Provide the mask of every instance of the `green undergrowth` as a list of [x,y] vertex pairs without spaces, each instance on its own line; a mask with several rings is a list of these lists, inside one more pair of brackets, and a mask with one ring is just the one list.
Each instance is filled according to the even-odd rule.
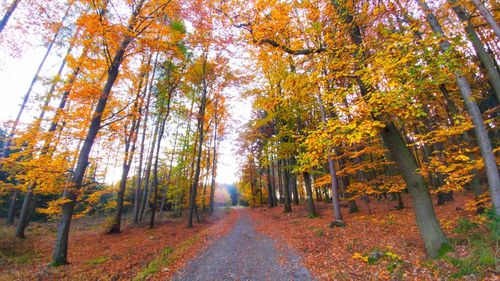
[[[472,277],[482,279],[490,272],[500,273],[500,263],[499,256],[496,255],[499,249],[500,235],[500,217],[493,212],[493,210],[489,210],[484,214],[479,216],[477,220],[473,221],[468,219],[460,219],[457,225],[453,230],[454,238],[450,240],[450,248],[440,250],[440,260],[449,263],[455,268],[454,272],[445,274],[450,277],[456,279],[467,277]],[[461,248],[461,251],[456,250]]]
[[134,279],[136,281],[142,280],[146,280],[150,276],[159,272],[164,268],[169,266],[179,259],[190,247],[196,244],[199,240],[201,236],[202,232],[201,232],[186,240],[181,243],[177,247],[173,248],[169,246],[165,247],[159,255],[151,261],[138,273]]
[[0,266],[5,266],[11,264],[20,265],[24,265],[33,263],[40,259],[40,255],[34,248],[31,244],[32,241],[28,240],[21,240],[14,237],[14,227],[0,226]]
[[87,260],[87,264],[92,265],[99,265],[109,260],[111,258],[107,256],[101,256],[96,258],[95,258],[88,261]]

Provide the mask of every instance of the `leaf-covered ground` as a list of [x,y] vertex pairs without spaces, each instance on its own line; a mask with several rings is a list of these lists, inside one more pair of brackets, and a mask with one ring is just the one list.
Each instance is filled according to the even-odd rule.
[[237,218],[237,212],[230,212],[221,210],[212,217],[203,217],[201,224],[195,224],[194,228],[190,229],[186,227],[186,218],[166,218],[159,221],[154,229],[149,230],[146,222],[138,226],[134,226],[127,224],[120,235],[105,235],[101,229],[102,219],[93,220],[88,218],[75,222],[71,230],[69,250],[69,265],[54,268],[49,265],[57,225],[49,223],[39,224],[33,223],[27,234],[29,238],[25,240],[17,240],[13,238],[13,228],[1,228],[0,249],[0,280],[139,280],[147,278],[161,280],[167,279],[177,270],[215,239],[226,233]]
[[[347,208],[342,209],[347,226],[342,228],[328,228],[333,216],[331,204],[321,203],[315,204],[321,216],[310,219],[304,206],[293,206],[293,213],[284,214],[281,206],[270,209],[266,208],[258,208],[251,211],[253,219],[259,222],[256,226],[257,231],[264,233],[290,246],[303,256],[304,265],[309,268],[315,277],[320,280],[378,280],[382,279],[401,280],[428,280],[462,278],[470,280],[496,280],[494,264],[491,255],[495,252],[494,245],[487,245],[487,253],[477,258],[471,255],[468,241],[477,241],[462,237],[456,230],[461,221],[472,221],[480,219],[470,211],[465,211],[464,206],[471,198],[459,193],[454,201],[442,206],[434,206],[444,230],[452,242],[455,251],[435,261],[426,260],[423,244],[419,236],[409,197],[404,197],[406,208],[398,211],[393,208],[397,203],[385,199],[379,202],[372,200],[370,207],[372,214],[368,213],[367,204],[358,200],[359,212],[350,215]],[[489,232],[479,225],[477,229],[480,236],[487,236]],[[486,267],[476,259],[483,259]],[[465,231],[464,236],[470,235],[470,231]]]

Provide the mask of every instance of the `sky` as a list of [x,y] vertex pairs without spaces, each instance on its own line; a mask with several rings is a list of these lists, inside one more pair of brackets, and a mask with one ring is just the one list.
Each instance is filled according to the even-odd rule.
[[[42,59],[46,49],[42,47],[24,49],[18,57],[14,57],[4,48],[0,46],[0,125],[9,120],[14,120],[19,110],[21,102]],[[251,109],[250,102],[239,98],[238,88],[234,88],[229,93],[230,112],[234,125],[220,144],[220,153],[217,171],[217,182],[222,183],[235,183],[238,178],[238,158],[236,154],[237,147],[235,141],[238,135],[238,128],[249,119]],[[44,76],[51,73],[55,74],[61,58],[57,56],[51,56],[47,61],[44,68]],[[106,179],[107,183],[117,182],[120,177],[121,167],[111,167],[108,171],[109,175]],[[26,123],[33,119],[36,110],[28,111],[23,114],[22,122]],[[43,92],[40,81],[33,94],[39,94]]]

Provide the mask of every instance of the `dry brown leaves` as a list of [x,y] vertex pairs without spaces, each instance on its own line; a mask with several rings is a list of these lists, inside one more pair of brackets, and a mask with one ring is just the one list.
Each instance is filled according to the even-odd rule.
[[[361,211],[350,215],[345,207],[342,210],[347,227],[333,229],[328,227],[333,217],[332,204],[317,203],[316,206],[320,214],[320,218],[307,218],[307,211],[304,206],[293,206],[293,212],[288,214],[283,213],[282,207],[255,209],[251,212],[253,219],[259,222],[256,226],[257,230],[291,246],[302,256],[304,265],[309,268],[315,277],[320,280],[388,280],[392,279],[413,280],[435,280],[447,274],[447,263],[432,262],[426,259],[423,243],[420,239],[409,197],[405,196],[404,200],[407,207],[403,210],[393,210],[397,202],[385,200],[378,202],[373,200],[370,204],[372,215],[368,214],[367,205],[359,200],[358,205]],[[449,237],[453,236],[451,230],[459,218],[473,215],[463,209],[464,202],[471,198],[463,194],[455,194],[455,200],[443,206],[434,206],[444,230]],[[391,271],[387,268],[396,263],[389,258],[385,258],[374,264],[369,264],[361,259],[359,255],[366,256],[376,251],[385,252],[396,255],[401,262]]]
[[55,234],[53,225],[36,226],[44,229],[44,234],[36,236],[32,233],[28,233],[29,238],[24,241],[19,241],[18,246],[35,253],[36,258],[24,264],[15,263],[5,264],[0,264],[0,280],[129,280],[135,277],[150,261],[167,247],[175,248],[186,240],[198,235],[197,243],[191,246],[181,254],[160,279],[164,279],[180,268],[201,249],[211,242],[214,238],[224,234],[236,219],[236,212],[221,212],[211,217],[203,217],[201,224],[197,224],[191,229],[186,227],[187,220],[185,217],[162,220],[157,223],[155,229],[148,229],[147,222],[137,226],[127,225],[120,235],[106,235],[100,229],[96,229],[95,222],[92,227],[82,226],[77,221],[73,227],[70,235],[69,256],[69,265],[54,268],[49,265]]

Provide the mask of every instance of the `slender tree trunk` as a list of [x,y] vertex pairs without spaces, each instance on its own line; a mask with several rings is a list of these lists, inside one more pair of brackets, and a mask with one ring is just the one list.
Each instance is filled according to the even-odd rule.
[[10,200],[8,212],[6,224],[8,225],[12,225],[14,224],[16,209],[18,198],[20,193],[21,192],[17,189],[12,192],[12,194]]
[[191,190],[190,195],[190,199],[189,203],[190,209],[188,219],[188,227],[193,228],[193,216],[196,208],[197,191],[198,184],[200,173],[201,159],[203,143],[204,135],[203,133],[204,125],[205,109],[207,97],[207,76],[206,70],[207,58],[205,53],[205,57],[203,63],[202,70],[203,74],[202,87],[202,94],[200,107],[198,117],[198,144],[196,162],[196,167]]
[[[291,175],[291,190],[293,197],[293,202],[295,205],[299,205],[299,197],[297,181],[297,177],[295,173],[290,173]],[[295,159],[293,156],[290,161],[293,167],[296,163]]]
[[[145,110],[145,118],[142,130],[143,130],[141,142],[141,146],[139,156],[139,165],[137,173],[137,181],[135,190],[134,203],[134,223],[138,223],[140,221],[142,202],[143,197],[142,194],[142,183],[143,185],[142,177],[144,156],[145,146],[145,141],[147,133],[149,114],[149,108],[151,99],[153,82],[155,77],[156,68],[159,54],[157,53],[154,63],[151,78],[148,72],[146,80],[150,80],[149,85],[145,89],[145,93],[147,90],[147,100]],[[148,60],[148,69],[152,58],[152,54]]]
[[491,27],[496,35],[498,41],[499,39],[500,41],[500,25],[498,24],[493,16],[481,0],[471,0],[478,10],[481,15]]
[[169,169],[167,177],[166,186],[164,192],[160,209],[160,216],[161,216],[164,206],[166,199],[167,194],[171,179],[172,174],[173,162],[177,147],[178,134],[180,125],[180,120],[177,125],[177,126],[174,138],[174,143],[171,158],[170,157]]
[[159,129],[160,124],[159,123],[160,120],[158,116],[155,122],[156,124],[154,128],[153,138],[150,149],[146,169],[144,181],[144,187],[142,195],[142,200],[140,209],[139,214],[139,221],[142,221],[143,216],[146,209],[149,198],[151,187],[150,179],[153,160]]
[[20,0],[14,0],[9,6],[7,9],[5,14],[0,22],[0,33],[1,33],[7,24],[10,18],[17,7],[18,3],[19,5]]
[[463,24],[468,37],[471,42],[482,65],[483,65],[487,72],[488,77],[494,93],[498,102],[500,102],[500,75],[494,64],[491,57],[486,51],[483,44],[475,30],[473,25],[470,21],[470,17],[462,6],[456,4],[457,0],[448,0],[452,6],[453,10],[457,16]]
[[274,157],[271,156],[270,163],[271,181],[272,186],[273,204],[274,202],[273,207],[278,206],[279,201],[277,196],[276,193],[279,188],[279,186],[277,189],[276,182],[276,168],[275,164]]
[[317,216],[317,215],[314,204],[312,189],[312,185],[310,175],[307,171],[303,173],[304,182],[306,190],[306,203],[309,214],[309,216],[313,217]]
[[285,200],[284,198],[283,177],[283,172],[281,166],[281,162],[280,160],[276,160],[276,168],[278,180],[279,201],[279,203],[283,204]]
[[[332,199],[334,213],[334,217],[336,222],[339,226],[343,224],[343,219],[340,207],[339,197],[338,184],[334,163],[331,153],[327,152],[328,153],[327,157],[328,161],[329,171],[331,183]],[[317,95],[323,126],[326,126],[327,122],[327,119],[323,101],[319,92]]]
[[24,96],[21,106],[14,122],[4,144],[1,158],[7,157],[16,129],[19,124],[22,115],[25,109],[29,99],[34,86],[38,79],[41,71],[51,51],[62,28],[64,22],[68,15],[72,2],[70,2],[64,15],[60,23],[59,24],[58,28],[53,36],[41,61],[26,93]]
[[153,196],[151,204],[151,212],[149,228],[151,229],[154,228],[156,209],[158,199],[158,187],[159,183],[158,176],[158,169],[160,153],[161,143],[164,132],[165,125],[169,114],[165,114],[167,115],[163,117],[163,119],[161,123],[160,130],[157,141],[156,150],[156,154],[154,166],[153,171]]
[[[440,227],[432,206],[432,202],[425,182],[422,176],[418,173],[418,169],[416,161],[411,151],[406,145],[400,133],[396,128],[392,121],[381,132],[382,138],[386,146],[389,150],[392,158],[396,162],[411,195],[416,216],[416,221],[428,255],[431,257],[436,257],[441,246],[448,242]],[[354,19],[346,7],[337,0],[332,0],[334,7],[345,23],[349,25],[349,34],[351,39],[358,49],[353,55],[357,57],[360,53],[363,39],[359,27],[354,23]],[[368,90],[363,82],[357,77],[357,82],[363,98],[367,98]]]
[[121,219],[123,210],[124,198],[127,180],[134,156],[135,152],[137,138],[139,133],[140,124],[142,115],[141,114],[144,99],[141,97],[142,85],[146,73],[144,72],[141,76],[136,99],[131,113],[133,117],[129,131],[125,130],[125,148],[122,169],[122,174],[119,189],[117,196],[117,206],[112,224],[107,233],[110,234],[116,234],[121,232]]
[[[454,72],[457,85],[464,101],[466,107],[474,125],[474,129],[482,156],[483,157],[491,196],[496,214],[500,216],[500,178],[490,139],[480,111],[472,95],[472,90],[469,83],[463,74],[458,70]],[[436,35],[440,37],[446,37],[437,19],[424,0],[416,0],[417,2],[425,13],[429,24]],[[446,40],[442,40],[440,43],[440,47],[443,52],[448,52],[451,48],[450,43]]]
[[[67,83],[68,87],[62,94],[60,101],[47,132],[47,137],[45,140],[41,150],[41,154],[44,155],[52,152],[49,151],[52,141],[54,132],[55,132],[59,124],[60,116],[66,105],[69,94],[74,83],[80,71],[81,64],[86,57],[89,49],[86,45],[78,61],[78,65],[71,74]],[[16,237],[21,238],[25,238],[25,228],[28,226],[31,216],[27,213],[31,210],[35,208],[37,200],[33,200],[34,195],[33,192],[36,186],[30,186],[24,198],[19,221],[16,230]],[[39,126],[43,118],[50,100],[50,98],[55,90],[58,81],[57,78],[52,83],[45,102],[39,117],[38,118],[38,126]],[[56,77],[60,77],[66,63],[66,60],[72,49],[75,40],[74,39],[69,48],[65,58],[61,64]],[[76,32],[75,37],[76,38],[78,32]],[[29,207],[34,204],[33,208]],[[57,143],[53,148],[57,147]]]
[[206,202],[206,194],[208,182],[210,167],[211,150],[210,148],[212,139],[210,138],[209,142],[207,146],[206,153],[206,160],[207,164],[206,165],[206,172],[203,181],[202,202],[202,212],[205,213],[207,209]]
[[283,169],[282,173],[283,181],[284,204],[284,212],[287,213],[292,211],[291,205],[290,190],[290,174],[287,167],[286,160],[279,160],[277,161],[281,161]]
[[[67,189],[63,197],[69,201],[62,206],[62,216],[55,243],[52,259],[52,264],[55,266],[68,263],[67,258],[68,243],[69,233],[73,212],[77,197],[77,193],[82,186],[83,181],[86,169],[89,164],[89,156],[94,143],[100,128],[102,119],[102,115],[105,109],[114,83],[118,77],[119,69],[125,54],[126,49],[132,40],[132,36],[127,34],[121,42],[114,56],[108,71],[107,79],[98,102],[94,110],[93,116],[84,142],[79,154],[76,167],[71,182],[71,187]],[[145,0],[141,0],[137,5],[129,21],[128,28],[129,32],[135,24],[139,12]]]
[[212,161],[212,173],[210,190],[209,215],[213,214],[214,208],[214,200],[216,184],[216,180],[217,158],[217,151],[218,141],[217,137],[218,133],[218,121],[219,123],[218,116],[218,99],[216,95],[214,98],[215,99],[214,126],[213,152]]
[[268,197],[268,207],[270,208],[274,207],[274,199],[273,194],[272,181],[271,176],[272,178],[271,171],[271,167],[269,164],[269,166],[266,170],[267,183]]

